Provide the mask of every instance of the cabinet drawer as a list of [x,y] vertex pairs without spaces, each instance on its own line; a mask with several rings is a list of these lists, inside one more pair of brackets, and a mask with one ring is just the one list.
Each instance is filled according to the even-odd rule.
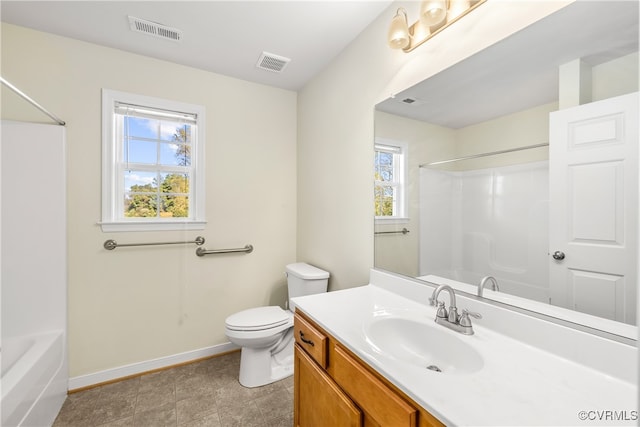
[[327,336],[312,325],[297,313],[296,312],[294,319],[294,328],[295,340],[313,359],[323,369],[327,367],[327,350],[328,340]]
[[362,410],[374,419],[377,424],[384,426],[417,426],[417,410],[400,397],[339,346],[335,346],[332,356],[333,375],[336,382],[357,404]]

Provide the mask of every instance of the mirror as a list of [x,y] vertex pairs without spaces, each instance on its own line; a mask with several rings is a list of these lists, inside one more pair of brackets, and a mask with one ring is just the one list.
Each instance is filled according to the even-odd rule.
[[[375,109],[376,190],[375,267],[433,283],[447,283],[476,296],[483,276],[494,276],[498,283],[497,292],[488,285],[481,296],[636,340],[638,237],[638,195],[637,112],[633,118],[636,131],[631,154],[624,162],[629,173],[624,184],[636,189],[621,196],[602,190],[601,197],[609,197],[610,203],[580,202],[570,216],[576,221],[575,227],[600,227],[604,222],[600,206],[610,206],[609,213],[627,205],[623,220],[614,225],[620,245],[627,250],[625,273],[612,273],[590,264],[559,273],[555,270],[576,258],[570,249],[555,250],[552,244],[558,233],[556,214],[557,199],[577,201],[575,182],[570,199],[555,176],[558,154],[549,146],[551,126],[548,118],[562,112],[605,103],[638,91],[638,3],[625,1],[578,1],[426,80],[378,104]],[[606,173],[590,171],[582,174],[596,184],[581,187],[583,196],[595,198]],[[583,243],[590,246],[613,246],[603,240],[588,238]],[[597,126],[584,134],[590,137],[598,133]]]

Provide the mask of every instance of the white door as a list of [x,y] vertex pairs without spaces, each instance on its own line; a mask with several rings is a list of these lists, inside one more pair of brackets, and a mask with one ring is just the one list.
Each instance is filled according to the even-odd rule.
[[550,120],[550,230],[549,247],[551,304],[635,325],[638,248],[638,92],[551,113]]

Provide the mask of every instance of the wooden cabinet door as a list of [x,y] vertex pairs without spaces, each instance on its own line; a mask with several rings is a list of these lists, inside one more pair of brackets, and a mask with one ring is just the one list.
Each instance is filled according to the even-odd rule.
[[372,374],[342,348],[336,345],[334,354],[332,354],[333,374],[336,383],[352,397],[372,421],[381,426],[396,427],[413,427],[417,426],[418,411]]
[[362,427],[362,413],[349,398],[317,364],[296,343],[295,348],[294,394],[294,427]]

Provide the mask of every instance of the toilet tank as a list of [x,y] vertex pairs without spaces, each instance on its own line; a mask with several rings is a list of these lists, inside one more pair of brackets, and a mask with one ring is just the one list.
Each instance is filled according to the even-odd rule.
[[289,308],[292,312],[295,311],[295,305],[291,300],[292,298],[302,296],[314,294],[323,293],[327,291],[329,273],[309,264],[303,263],[295,263],[287,265],[285,275],[287,275],[289,303]]

